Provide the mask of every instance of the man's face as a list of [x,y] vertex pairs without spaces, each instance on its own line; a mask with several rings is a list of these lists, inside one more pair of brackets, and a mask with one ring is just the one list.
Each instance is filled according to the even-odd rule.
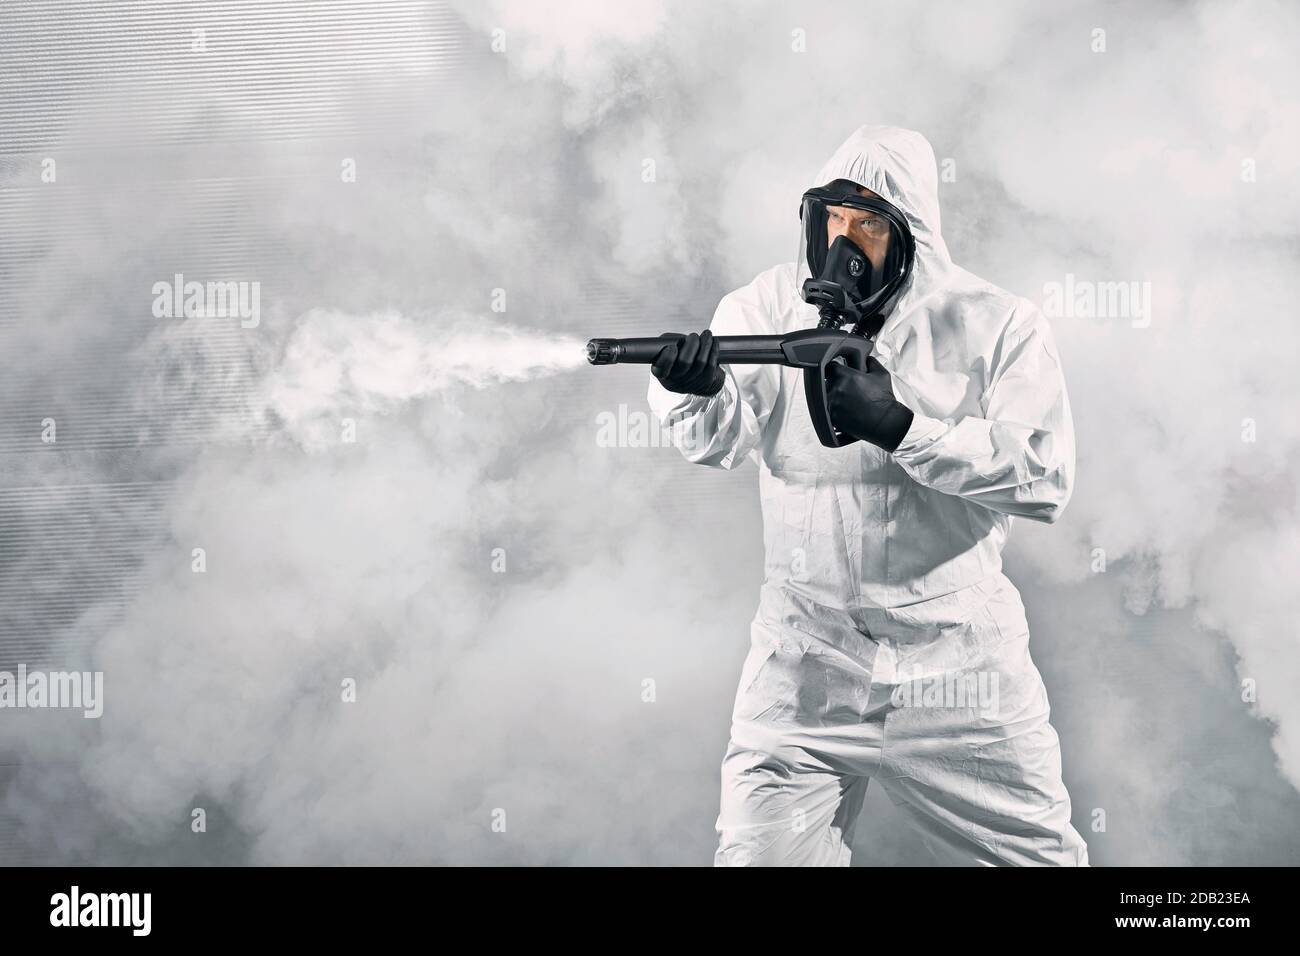
[[[891,236],[891,229],[888,221],[873,212],[841,206],[827,206],[827,249],[837,237],[844,235],[864,253],[876,271],[883,268]],[[868,189],[860,189],[859,194],[867,198],[880,199],[878,195]]]

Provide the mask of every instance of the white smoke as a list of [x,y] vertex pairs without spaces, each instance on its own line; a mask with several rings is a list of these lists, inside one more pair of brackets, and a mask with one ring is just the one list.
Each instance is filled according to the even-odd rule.
[[[193,437],[174,400],[223,441],[264,425],[290,441],[173,445],[134,461],[18,456],[7,465],[17,485],[169,477],[162,542],[144,539],[130,600],[97,602],[69,631],[88,637],[106,676],[104,720],[56,723],[34,714],[0,722],[0,741],[23,761],[4,803],[47,859],[150,862],[706,862],[711,852],[718,763],[761,566],[753,476],[692,469],[670,450],[596,447],[594,417],[621,402],[643,409],[645,369],[578,373],[584,337],[702,328],[719,296],[795,250],[797,196],[834,147],[859,123],[895,123],[924,131],[942,162],[944,233],[958,263],[1032,300],[1064,276],[1153,283],[1151,324],[1054,317],[1081,449],[1076,494],[1059,525],[1015,524],[1006,558],[1030,613],[1035,659],[1047,678],[1077,820],[1105,809],[1110,829],[1087,833],[1097,863],[1296,862],[1300,767],[1294,478],[1300,432],[1295,419],[1296,280],[1297,10],[1279,5],[925,4],[686,4],[463,3],[466,86],[454,95],[397,70],[358,79],[337,113],[359,119],[366,104],[408,96],[410,137],[356,152],[358,182],[340,185],[336,142],[244,147],[243,169],[266,171],[274,190],[236,181],[225,201],[240,212],[237,234],[204,234],[205,197],[180,191],[154,206],[91,188],[46,225],[59,240],[14,285],[25,317],[4,397],[46,379],[73,408],[131,392],[143,434]],[[269,245],[262,328],[233,344],[199,325],[127,326],[112,320],[174,267],[174,241],[198,234],[218,252]],[[918,852],[884,801],[858,831],[869,863],[918,862]],[[13,564],[56,594],[77,591],[86,568],[50,561],[34,532]],[[167,181],[231,175],[202,148],[157,155],[149,173]],[[488,311],[506,263],[512,302],[530,301],[526,321]],[[150,135],[144,108],[107,125],[131,147]],[[231,116],[188,99],[175,108],[215,131]],[[199,804],[225,823],[197,841],[187,824]],[[68,130],[109,135],[89,109]],[[358,703],[340,703],[340,680],[358,679]],[[192,548],[206,549],[207,572],[192,573]],[[355,420],[356,442],[340,439],[342,418]]]

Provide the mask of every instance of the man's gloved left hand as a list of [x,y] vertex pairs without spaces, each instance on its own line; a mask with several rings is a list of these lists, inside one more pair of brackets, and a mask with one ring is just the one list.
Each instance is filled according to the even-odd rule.
[[875,445],[891,453],[897,448],[913,423],[913,412],[895,399],[889,372],[873,357],[868,357],[866,373],[833,361],[827,368],[828,407],[832,424],[841,431]]

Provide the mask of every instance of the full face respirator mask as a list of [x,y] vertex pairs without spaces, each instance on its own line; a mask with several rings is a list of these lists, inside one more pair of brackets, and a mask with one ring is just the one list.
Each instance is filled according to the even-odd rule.
[[817,308],[821,317],[819,327],[836,328],[851,322],[857,335],[873,336],[884,322],[884,309],[912,270],[916,246],[903,213],[885,200],[862,196],[856,184],[839,180],[828,187],[810,189],[803,195],[800,213],[802,226],[797,275],[803,299]]

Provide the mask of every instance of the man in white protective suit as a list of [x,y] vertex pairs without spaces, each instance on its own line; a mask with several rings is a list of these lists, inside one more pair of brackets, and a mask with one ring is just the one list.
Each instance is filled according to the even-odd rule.
[[[709,330],[672,339],[654,362],[648,400],[689,461],[730,470],[751,456],[758,466],[765,544],[765,577],[734,705],[730,740],[723,763],[716,865],[845,865],[870,777],[919,829],[936,862],[971,865],[1088,865],[1088,848],[1072,822],[1045,686],[1031,656],[1025,610],[1018,590],[1002,572],[1001,554],[1015,516],[1053,524],[1071,497],[1075,464],[1074,425],[1052,329],[1036,306],[953,265],[941,235],[935,158],[927,139],[912,130],[873,126],[857,129],[824,166],[801,204],[802,241],[798,261],[775,266],[721,299]],[[865,371],[832,362],[826,376],[831,422],[853,444],[826,448],[813,430],[799,370],[772,364],[719,365],[717,335],[779,334],[848,322],[874,342]]]

